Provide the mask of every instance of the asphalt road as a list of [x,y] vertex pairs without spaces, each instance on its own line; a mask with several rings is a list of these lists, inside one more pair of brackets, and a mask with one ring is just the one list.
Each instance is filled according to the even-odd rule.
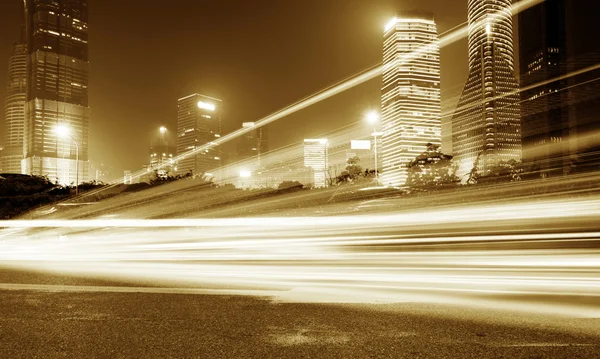
[[185,292],[193,289],[158,288],[151,286],[81,277],[1,269],[0,274],[0,342],[0,358],[308,358],[600,358],[600,318],[576,318],[559,315],[541,315],[488,308],[484,309],[457,305],[410,303],[380,304],[334,304],[284,303],[272,297],[194,294]]
[[600,319],[574,319],[547,317],[527,317],[506,312],[423,304],[359,305],[278,303],[266,298],[185,294],[76,292],[16,290],[2,290],[0,297],[0,358],[154,358],[159,357],[198,358],[600,358]]

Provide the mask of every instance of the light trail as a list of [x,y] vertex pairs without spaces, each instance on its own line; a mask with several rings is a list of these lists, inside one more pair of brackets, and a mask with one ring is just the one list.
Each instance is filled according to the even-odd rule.
[[226,293],[233,290],[240,294],[269,296],[286,301],[322,301],[367,303],[412,301],[472,305],[575,316],[600,317],[600,195],[591,195],[576,201],[561,199],[525,201],[407,212],[392,211],[375,215],[320,217],[293,217],[154,220],[10,221],[0,223],[1,227],[24,228],[31,230],[0,238],[0,261],[4,267],[115,280],[127,283],[150,282],[166,291],[183,287]]

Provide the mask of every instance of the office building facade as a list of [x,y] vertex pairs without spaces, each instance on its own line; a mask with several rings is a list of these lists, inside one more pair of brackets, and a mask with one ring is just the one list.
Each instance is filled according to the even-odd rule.
[[600,60],[600,46],[594,33],[589,31],[590,27],[600,20],[600,4],[593,0],[547,0],[524,11],[519,14],[519,30],[523,123],[523,158],[527,169],[543,177],[567,174],[573,171],[581,171],[582,162],[597,162],[600,144],[600,84],[597,80],[600,76],[600,69],[596,68]]
[[458,165],[457,175],[461,176],[471,171],[475,166],[478,173],[485,174],[501,161],[521,161],[521,130],[518,85],[514,72],[514,51],[511,0],[468,0],[468,47],[469,75],[452,121],[452,139],[454,160]]
[[[149,149],[149,156],[148,160],[147,171],[154,172],[160,178],[165,178],[171,175],[175,175],[175,169],[176,165],[175,158],[177,153],[176,147],[170,143],[166,127],[160,127],[158,134],[151,142],[151,145]],[[150,176],[154,176],[153,172]]]
[[380,150],[382,162],[382,171],[380,179],[383,185],[404,186],[407,178],[407,164],[425,150],[427,143],[441,144],[440,60],[437,27],[432,15],[425,13],[407,13],[392,20],[386,27],[384,33],[383,62],[383,80],[381,106],[382,133]]
[[256,159],[256,164],[259,169],[262,165],[262,158],[268,151],[268,134],[266,126],[255,128],[255,122],[243,122],[243,128],[251,129],[237,140],[237,156],[238,161],[242,161],[250,159]]
[[[27,96],[25,108],[24,158],[22,168],[25,174],[47,176],[51,181],[66,184],[74,183],[78,179],[88,179],[89,118],[88,89],[89,60],[88,55],[88,7],[87,0],[25,0],[26,34],[28,50],[27,81]],[[61,137],[54,130],[59,126],[67,128],[70,135]],[[78,156],[80,163],[75,163]]]
[[329,160],[328,155],[328,139],[304,139],[304,166],[311,169],[313,172],[313,186],[317,188],[328,187],[329,182],[328,179]]
[[539,172],[543,176],[562,174],[567,170],[569,162],[569,151],[568,138],[569,126],[568,121],[569,115],[568,106],[568,93],[562,90],[566,88],[567,79],[562,77],[567,74],[567,49],[565,7],[566,3],[561,0],[547,0],[540,4],[523,11],[518,15],[519,26],[520,70],[522,129],[523,162],[531,172]]
[[23,150],[25,128],[25,107],[27,91],[27,45],[23,43],[14,45],[13,49],[13,53],[9,60],[8,73],[7,96],[5,102],[5,127],[6,135],[4,141],[4,147],[0,159],[0,168],[3,173],[22,173],[21,163],[23,159],[24,148]]
[[210,173],[221,166],[221,156],[219,147],[211,144],[221,136],[222,101],[218,99],[198,94],[192,94],[178,100],[177,135],[177,152],[178,158],[177,173],[184,175],[190,173],[195,176]]

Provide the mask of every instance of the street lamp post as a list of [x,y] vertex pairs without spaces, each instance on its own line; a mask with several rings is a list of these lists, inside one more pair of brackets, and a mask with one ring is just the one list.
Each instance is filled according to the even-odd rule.
[[70,131],[69,128],[64,125],[58,125],[54,130],[55,134],[62,138],[69,137],[72,139],[75,144],[76,148],[76,183],[75,181],[76,187],[76,195],[78,195],[79,172],[79,145],[78,143],[72,135],[70,135]]
[[372,134],[374,138],[374,152],[375,174],[375,179],[377,183],[379,178],[378,173],[378,165],[377,144],[377,137],[378,133],[376,130],[376,125],[379,121],[379,115],[378,113],[373,111],[367,114],[367,122],[372,125],[373,125],[373,132]]

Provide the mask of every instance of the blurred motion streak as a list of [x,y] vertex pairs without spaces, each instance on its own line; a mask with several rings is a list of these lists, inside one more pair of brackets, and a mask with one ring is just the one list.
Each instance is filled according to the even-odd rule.
[[[0,262],[8,268],[122,280],[129,283],[151,283],[159,291],[182,287],[255,295],[259,292],[283,301],[338,302],[437,302],[531,311],[581,317],[600,317],[600,195],[594,194],[576,200],[558,199],[542,199],[494,204],[458,205],[448,208],[404,212],[397,210],[370,214],[323,217],[299,217],[137,220],[102,219],[92,220],[45,220],[0,222]],[[152,291],[152,286],[143,289]]]

